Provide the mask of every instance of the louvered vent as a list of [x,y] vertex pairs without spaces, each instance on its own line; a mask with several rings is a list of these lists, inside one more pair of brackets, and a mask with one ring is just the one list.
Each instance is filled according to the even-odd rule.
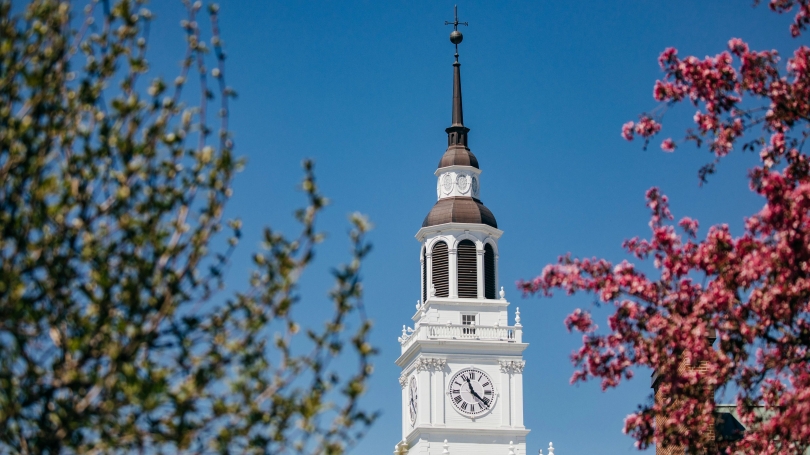
[[448,248],[446,242],[439,242],[433,247],[432,258],[432,283],[435,288],[436,293],[436,297],[449,297],[449,269]]
[[425,255],[425,248],[422,248],[421,260],[422,266],[421,274],[422,282],[422,304],[427,300],[427,265]]
[[490,299],[495,299],[496,293],[495,266],[495,256],[494,251],[491,245],[487,243],[484,249],[484,276],[485,298]]
[[477,275],[476,252],[475,244],[469,240],[462,240],[458,246],[458,294],[460,298],[477,298]]

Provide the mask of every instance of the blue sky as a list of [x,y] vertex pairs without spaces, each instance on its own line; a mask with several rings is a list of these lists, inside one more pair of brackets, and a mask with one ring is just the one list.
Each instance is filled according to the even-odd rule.
[[[757,49],[792,50],[796,43],[786,30],[789,19],[752,6],[750,1],[692,1],[596,0],[587,2],[465,1],[459,4],[460,20],[468,22],[460,48],[466,126],[471,127],[470,146],[482,166],[482,198],[505,232],[500,242],[500,278],[513,307],[520,306],[526,342],[525,409],[529,454],[553,441],[559,454],[634,453],[633,441],[620,432],[623,420],[649,393],[649,371],[640,371],[636,379],[604,394],[595,382],[571,387],[569,353],[579,345],[579,336],[567,333],[561,321],[570,310],[591,304],[589,296],[523,299],[513,286],[517,279],[532,277],[563,253],[622,260],[621,240],[648,233],[644,191],[658,185],[670,198],[676,218],[687,215],[700,220],[703,233],[710,224],[727,223],[739,234],[743,220],[763,203],[747,189],[746,170],[756,162],[754,155],[734,152],[705,186],[699,188],[696,170],[711,159],[709,152],[686,145],[673,154],[662,153],[656,143],[647,150],[619,138],[621,124],[654,107],[651,88],[659,73],[657,55],[668,45],[698,57],[723,51],[729,38],[741,37]],[[453,48],[443,21],[452,19],[453,1],[357,1],[305,2],[225,0],[221,2],[222,33],[229,53],[227,79],[241,96],[232,104],[232,124],[238,153],[248,159],[247,169],[238,177],[228,215],[244,220],[244,238],[229,272],[229,285],[244,284],[263,225],[293,233],[292,211],[304,201],[296,187],[303,157],[314,158],[321,189],[333,201],[321,221],[330,236],[303,282],[305,300],[298,310],[305,323],[317,323],[330,284],[328,269],[348,257],[347,214],[356,210],[368,214],[376,226],[371,238],[375,246],[364,273],[367,311],[375,323],[373,340],[380,350],[366,404],[383,414],[354,454],[390,453],[400,434],[400,396],[397,335],[413,313],[419,294],[419,244],[413,237],[435,201],[435,167],[447,144],[444,128],[450,125]],[[182,51],[179,2],[153,4],[158,17],[152,32],[152,59],[170,70]],[[668,111],[662,136],[679,139],[696,109],[685,105]],[[604,310],[596,319],[604,323]]]

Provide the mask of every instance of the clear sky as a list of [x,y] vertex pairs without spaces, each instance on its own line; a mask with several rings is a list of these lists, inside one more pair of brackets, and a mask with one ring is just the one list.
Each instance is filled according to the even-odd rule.
[[[500,242],[500,278],[512,307],[520,306],[527,348],[524,378],[528,452],[533,454],[553,441],[559,455],[633,453],[633,441],[621,433],[623,420],[649,393],[649,371],[640,371],[636,379],[604,394],[595,382],[571,387],[569,353],[581,343],[578,335],[566,333],[562,320],[569,311],[592,302],[587,296],[524,300],[516,290],[515,280],[534,276],[563,253],[622,260],[621,240],[648,233],[644,191],[657,184],[670,197],[675,218],[688,215],[700,220],[703,234],[710,224],[728,223],[738,234],[744,217],[763,205],[747,188],[746,172],[756,158],[734,152],[705,187],[698,187],[697,168],[712,159],[706,150],[683,145],[675,154],[663,154],[655,143],[648,151],[620,139],[621,124],[654,107],[652,85],[660,73],[656,58],[667,45],[700,57],[725,50],[728,38],[742,37],[756,49],[790,50],[796,45],[787,32],[788,17],[753,8],[751,0],[707,1],[596,0],[585,2],[557,1],[459,1],[460,20],[469,22],[460,50],[466,126],[471,128],[469,143],[482,168],[482,200],[493,211],[504,234]],[[327,2],[222,0],[222,33],[229,54],[227,80],[241,95],[231,108],[238,154],[248,157],[248,167],[237,179],[229,214],[243,219],[246,233],[229,272],[229,284],[239,288],[249,269],[249,258],[265,224],[293,233],[292,211],[304,201],[297,189],[302,158],[314,157],[321,188],[333,200],[320,225],[331,234],[304,283],[305,303],[297,310],[306,323],[317,323],[330,283],[328,269],[348,257],[347,214],[356,210],[368,214],[375,224],[373,252],[364,271],[367,311],[375,323],[373,339],[381,351],[365,404],[383,414],[354,454],[389,454],[400,437],[400,396],[397,335],[413,313],[419,294],[419,245],[414,236],[435,201],[435,168],[447,144],[444,128],[450,125],[453,48],[448,39],[453,1],[333,1]],[[182,52],[179,3],[161,1],[153,5],[158,17],[152,33],[152,59],[170,69]],[[681,138],[695,110],[685,105],[668,112],[662,137]]]

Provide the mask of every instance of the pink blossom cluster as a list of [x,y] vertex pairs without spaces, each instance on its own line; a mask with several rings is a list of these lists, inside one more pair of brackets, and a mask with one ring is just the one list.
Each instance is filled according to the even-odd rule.
[[674,151],[676,147],[675,142],[670,138],[668,138],[663,141],[661,145],[662,150],[666,152],[674,152]]
[[[538,278],[518,284],[525,293],[551,296],[555,288],[570,294],[583,291],[595,294],[601,302],[612,304],[616,310],[608,319],[608,334],[599,334],[588,310],[576,309],[565,321],[567,328],[583,333],[583,346],[571,355],[576,368],[571,382],[600,378],[603,389],[616,386],[624,379],[631,379],[637,366],[651,367],[661,379],[661,393],[674,398],[644,406],[625,421],[625,429],[644,448],[654,442],[685,446],[700,444],[699,436],[713,421],[715,387],[732,385],[739,390],[740,415],[760,430],[749,433],[736,447],[767,454],[802,453],[773,443],[777,439],[795,441],[797,448],[810,443],[810,358],[808,347],[810,323],[810,182],[789,181],[782,173],[760,170],[758,193],[768,201],[763,209],[747,221],[744,235],[734,238],[727,225],[712,226],[703,240],[697,240],[698,221],[685,217],[673,226],[667,198],[654,188],[647,192],[647,204],[651,210],[651,237],[627,239],[623,247],[638,259],[652,259],[659,276],[651,278],[626,261],[615,265],[604,259],[577,259],[564,255],[556,265],[548,265]],[[764,404],[773,415],[766,423],[748,404]],[[685,358],[690,365],[705,364],[703,369],[682,369]],[[719,335],[719,349],[712,347],[714,333]]]
[[624,124],[622,128],[622,137],[629,141],[633,140],[635,135],[638,135],[645,139],[649,139],[660,131],[661,125],[652,118],[646,115],[642,115],[637,123],[631,121]]
[[[659,58],[666,77],[655,83],[653,97],[667,105],[687,100],[699,108],[694,118],[697,129],[686,136],[700,145],[705,139],[718,159],[738,148],[759,148],[761,162],[749,172],[750,189],[763,199],[763,208],[746,219],[743,233],[735,236],[727,225],[710,226],[699,239],[699,221],[687,217],[674,224],[667,197],[654,187],[645,195],[651,213],[649,237],[625,240],[624,249],[638,260],[651,262],[656,272],[650,276],[626,260],[616,265],[606,259],[579,259],[566,254],[532,280],[517,283],[526,295],[552,296],[557,289],[568,294],[587,292],[614,308],[604,329],[597,328],[588,309],[576,309],[565,319],[566,328],[583,333],[582,346],[571,355],[575,368],[571,382],[599,379],[604,390],[631,378],[639,366],[653,370],[659,379],[659,398],[641,405],[625,422],[625,430],[642,450],[654,443],[684,447],[689,452],[719,448],[702,436],[714,427],[715,391],[724,388],[736,395],[738,412],[748,429],[742,440],[720,447],[725,453],[802,454],[810,445],[810,158],[801,148],[810,126],[810,49],[800,45],[781,72],[776,51],[753,51],[741,39],[731,39],[727,51],[710,58],[680,57],[675,49],[666,49]],[[770,0],[770,9],[781,12],[798,9],[790,32],[796,36],[810,24],[810,0]],[[639,121],[622,125],[622,136],[629,141],[637,135],[647,140],[661,130],[660,122],[644,114]],[[756,127],[767,137],[744,143],[742,139]],[[668,138],[660,145],[664,151],[673,152],[676,143]]]
[[[792,36],[796,37],[800,35],[802,31],[806,29],[808,24],[810,24],[810,0],[769,0],[769,6],[774,12],[782,13],[791,11],[794,6],[797,6],[798,11],[790,28]],[[758,0],[754,2],[758,4]]]
[[[701,59],[691,56],[680,58],[675,48],[668,48],[660,55],[659,62],[665,73],[664,79],[656,81],[653,91],[654,99],[669,105],[687,99],[699,108],[693,118],[697,132],[689,132],[685,138],[696,141],[699,146],[708,139],[710,148],[718,158],[727,155],[746,130],[753,126],[762,125],[770,135],[786,134],[797,123],[810,117],[810,48],[801,46],[788,61],[786,75],[781,75],[778,69],[779,56],[776,51],[752,51],[747,44],[736,37],[728,42],[729,50],[712,57]],[[638,123],[628,122],[622,126],[622,137],[631,141],[636,133],[648,140],[660,131],[661,124],[645,114]],[[760,151],[775,164],[786,153],[785,147],[765,147]],[[764,105],[743,109],[741,103],[745,94],[756,100],[766,100]],[[661,143],[662,150],[670,152],[676,147],[674,141],[667,139]],[[735,58],[739,61],[737,69],[734,65]]]

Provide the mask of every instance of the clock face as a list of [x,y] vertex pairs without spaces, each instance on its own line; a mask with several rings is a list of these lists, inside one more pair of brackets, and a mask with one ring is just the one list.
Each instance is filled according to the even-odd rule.
[[490,377],[484,372],[475,368],[466,368],[456,373],[452,378],[449,385],[449,394],[451,402],[458,411],[469,416],[474,416],[488,412],[494,404],[495,396],[494,386]]
[[449,194],[452,190],[454,182],[453,183],[453,178],[451,177],[449,173],[447,173],[443,175],[442,180],[442,184],[444,191],[444,192]]
[[416,377],[414,376],[410,378],[409,387],[409,408],[411,424],[413,425],[416,419],[418,406],[418,394]]
[[465,193],[467,192],[469,188],[469,184],[466,175],[460,174],[457,178],[457,185],[461,193]]
[[474,196],[477,196],[479,189],[479,184],[478,180],[476,176],[473,176],[472,179],[472,191]]

